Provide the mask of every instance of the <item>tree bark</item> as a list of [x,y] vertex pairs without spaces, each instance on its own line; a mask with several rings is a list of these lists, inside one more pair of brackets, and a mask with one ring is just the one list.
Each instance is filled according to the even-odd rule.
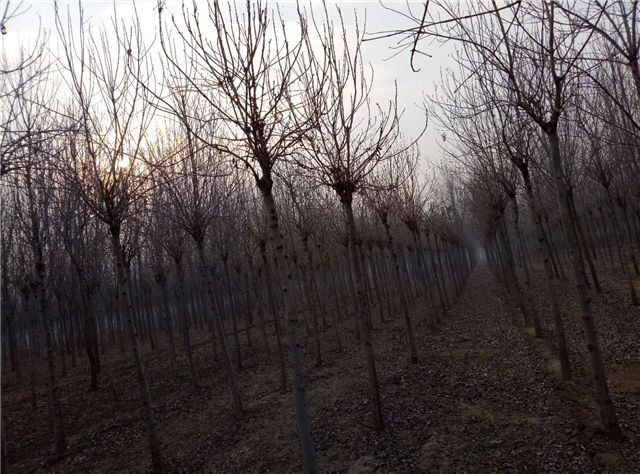
[[265,174],[257,183],[263,199],[264,210],[268,225],[270,239],[276,260],[276,264],[280,277],[280,282],[284,303],[284,311],[287,324],[287,334],[289,359],[292,367],[292,373],[297,425],[302,447],[304,471],[308,473],[315,473],[317,470],[315,450],[311,436],[311,430],[306,401],[303,371],[302,354],[297,334],[298,322],[295,299],[292,294],[293,286],[293,276],[292,263],[289,255],[285,248],[283,238],[279,227],[277,207],[272,192],[273,183],[269,174]]

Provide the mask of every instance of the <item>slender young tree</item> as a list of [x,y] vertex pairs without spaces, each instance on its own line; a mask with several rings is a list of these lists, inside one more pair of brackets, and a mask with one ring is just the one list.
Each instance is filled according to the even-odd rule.
[[315,23],[322,45],[329,75],[323,91],[326,108],[325,112],[317,116],[317,123],[312,133],[308,134],[304,142],[306,153],[297,161],[300,167],[313,173],[317,181],[333,190],[341,201],[348,239],[349,260],[355,292],[363,355],[367,366],[371,393],[373,424],[375,431],[383,428],[382,409],[370,325],[370,311],[361,253],[361,239],[356,226],[353,207],[354,195],[365,187],[366,181],[377,165],[410,148],[416,141],[400,147],[402,138],[399,128],[400,117],[395,96],[384,108],[378,104],[372,104],[370,94],[373,80],[365,71],[361,53],[363,31],[356,21],[355,38],[349,38],[339,9],[340,25],[336,31],[325,9],[325,18],[322,24]]
[[409,357],[410,363],[418,363],[418,358],[416,344],[409,308],[409,297],[407,293],[407,286],[406,275],[401,266],[391,228],[391,220],[393,215],[397,214],[400,198],[398,194],[398,189],[404,182],[410,174],[415,172],[416,161],[417,156],[412,153],[413,149],[395,156],[390,160],[378,167],[369,180],[370,184],[365,191],[365,201],[375,212],[384,228],[387,247],[391,255],[393,269],[396,285],[396,290],[400,295],[400,301],[403,313],[407,334]]
[[[167,16],[164,4],[159,6],[160,43],[166,60],[176,68],[192,90],[208,104],[224,126],[215,137],[216,141],[200,137],[207,144],[229,155],[234,162],[242,164],[251,174],[262,197],[265,215],[268,220],[269,239],[273,248],[284,302],[284,309],[287,326],[288,351],[292,369],[298,431],[302,445],[303,463],[305,472],[316,472],[317,468],[306,402],[301,351],[297,335],[298,319],[293,288],[295,281],[291,258],[286,249],[279,224],[279,213],[273,191],[273,167],[291,154],[307,132],[314,127],[321,91],[314,83],[304,83],[301,79],[304,71],[314,68],[305,19],[299,11],[299,39],[289,39],[282,19],[263,2],[225,5],[215,1],[207,3],[207,18],[202,17],[195,5],[192,10],[184,8],[180,19],[171,16],[172,30],[193,69],[188,71],[181,65],[165,20]],[[207,28],[213,28],[215,39],[208,41]],[[322,71],[317,70],[316,80],[322,81]]]
[[109,232],[118,285],[118,297],[119,311],[127,322],[128,330],[146,426],[153,470],[160,473],[163,469],[161,446],[158,437],[149,388],[140,349],[140,334],[134,318],[134,304],[132,299],[129,266],[132,255],[126,252],[132,248],[123,239],[123,235],[131,235],[132,222],[143,207],[143,198],[150,188],[152,170],[143,164],[145,138],[153,113],[143,96],[144,90],[133,77],[142,76],[146,63],[146,54],[141,40],[139,27],[128,30],[113,16],[111,25],[117,33],[127,31],[122,37],[122,41],[109,41],[104,29],[98,38],[87,32],[81,5],[79,9],[79,26],[75,28],[69,12],[66,21],[56,6],[56,23],[63,50],[63,61],[70,79],[69,84],[78,118],[78,132],[72,134],[66,159],[60,162],[61,172],[70,191],[77,194],[94,215],[106,225]]

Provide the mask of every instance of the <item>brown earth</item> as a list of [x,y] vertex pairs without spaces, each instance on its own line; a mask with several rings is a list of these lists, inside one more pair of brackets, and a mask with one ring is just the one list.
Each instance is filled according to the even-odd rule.
[[[427,330],[424,299],[415,303],[412,309],[420,358],[419,364],[408,363],[403,325],[399,315],[382,324],[374,314],[374,339],[386,427],[380,432],[372,432],[365,367],[353,330],[353,320],[339,323],[347,351],[338,354],[331,329],[322,330],[323,367],[314,367],[313,339],[304,335],[305,376],[313,435],[321,471],[362,473],[379,472],[640,472],[640,343],[640,311],[625,304],[624,282],[603,271],[604,294],[593,297],[613,397],[626,438],[624,442],[611,441],[599,430],[579,317],[567,318],[567,330],[575,376],[574,382],[564,383],[554,374],[553,337],[538,341],[517,324],[521,319],[485,267],[477,268],[457,301],[435,333]],[[145,344],[145,361],[168,472],[299,472],[301,467],[291,392],[280,395],[277,366],[267,361],[256,332],[251,349],[243,338],[244,368],[238,373],[246,413],[241,421],[233,418],[221,360],[214,360],[209,334],[204,331],[195,334],[199,389],[191,389],[185,359],[179,349],[178,371],[172,373],[167,361],[168,349],[151,352]],[[140,417],[137,388],[130,355],[114,348],[104,357],[106,375],[111,371],[117,402],[107,382],[96,392],[87,392],[89,374],[85,357],[60,382],[70,454],[59,460],[50,460],[44,364],[37,363],[37,409],[31,410],[28,363],[23,363],[23,381],[19,384],[5,367],[2,382],[2,410],[11,473],[149,472],[144,425]],[[531,287],[547,328],[552,328],[542,284]],[[575,309],[571,287],[567,281],[565,310]]]

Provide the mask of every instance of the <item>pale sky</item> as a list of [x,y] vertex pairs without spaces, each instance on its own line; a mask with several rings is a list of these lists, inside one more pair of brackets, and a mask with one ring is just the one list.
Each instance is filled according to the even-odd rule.
[[[422,104],[424,96],[433,93],[440,78],[441,70],[454,64],[450,58],[455,45],[422,44],[422,48],[433,57],[417,57],[415,64],[421,71],[412,72],[409,62],[409,52],[390,58],[396,52],[390,48],[396,41],[392,39],[384,39],[364,43],[363,48],[363,58],[374,70],[373,100],[386,104],[394,92],[394,81],[397,81],[399,109],[406,109],[401,124],[404,133],[409,137],[414,137],[421,132],[424,122],[424,115],[418,106]],[[48,36],[48,46],[55,51],[58,39],[55,28],[53,0],[22,2],[23,13],[6,23],[7,35],[1,35],[2,54],[11,57],[23,46],[28,47],[37,36],[39,25]],[[335,14],[334,3],[341,7],[347,28],[353,27],[354,12],[362,25],[366,13],[366,32],[371,33],[401,28],[408,25],[407,20],[396,13],[387,10],[377,1],[337,1],[328,3],[329,12]],[[430,120],[429,127],[419,143],[423,170],[429,167],[428,162],[438,162],[442,153],[439,146],[440,139],[434,120]],[[113,11],[114,1],[83,0],[82,4],[85,10],[85,18],[90,19],[92,27],[108,22]],[[157,29],[157,19],[156,0],[138,0],[136,3],[145,38],[153,38]],[[133,2],[120,0],[115,2],[118,16],[126,19],[132,16]],[[285,18],[295,12],[295,3],[291,1],[270,1],[269,6],[279,5]],[[78,1],[59,1],[59,9],[64,12],[68,6],[73,13],[77,11]],[[166,10],[179,12],[181,1],[169,0],[165,3]],[[387,1],[385,5],[406,12],[407,3]],[[422,2],[410,2],[417,12],[421,10]],[[14,0],[10,0],[10,10],[18,3]],[[7,0],[0,0],[0,6],[4,9]]]

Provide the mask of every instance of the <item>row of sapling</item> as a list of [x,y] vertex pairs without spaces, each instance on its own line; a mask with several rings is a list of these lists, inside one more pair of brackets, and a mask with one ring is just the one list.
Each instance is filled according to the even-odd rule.
[[[179,304],[175,304],[176,317],[172,318],[164,316],[157,316],[150,319],[145,319],[144,312],[149,309],[145,304],[142,298],[142,293],[141,289],[144,285],[144,278],[148,281],[152,273],[154,280],[158,274],[156,259],[159,257],[155,252],[154,239],[157,235],[153,230],[149,230],[149,234],[146,234],[140,239],[148,243],[148,247],[145,245],[138,249],[137,253],[132,259],[130,255],[127,256],[128,265],[134,270],[129,281],[131,282],[135,281],[132,285],[132,292],[131,290],[133,311],[134,315],[133,319],[141,324],[142,337],[148,337],[150,340],[153,335],[153,329],[149,329],[149,327],[153,328],[154,326],[165,332],[164,326],[167,325],[167,335],[169,340],[165,342],[161,337],[160,342],[155,343],[160,344],[164,347],[171,344],[170,336],[173,324],[179,325],[178,321],[180,321],[177,311],[188,311]],[[175,277],[179,270],[172,265],[165,271],[169,274],[167,276],[170,284],[169,289],[172,285],[179,291],[180,286],[184,288],[184,277],[177,279]],[[141,221],[142,227],[150,226],[150,229],[157,229],[157,225],[153,222],[159,217],[153,212],[148,212],[150,214],[142,213],[137,216],[137,221]],[[117,334],[115,338],[109,336],[109,332],[108,328],[102,329],[107,324],[99,324],[100,328],[99,333],[99,339],[101,339],[101,347],[104,352],[105,345],[108,344],[108,339],[113,339],[114,341],[121,340],[121,337]],[[185,246],[184,253],[188,255],[182,257],[188,261],[195,261],[197,264],[198,253],[194,243],[193,243],[188,240]],[[93,250],[98,250],[96,256],[97,262],[93,260],[92,264],[97,264],[101,261],[104,266],[101,268],[109,267],[109,261],[108,252],[104,252],[109,248],[98,247]],[[74,271],[70,260],[65,263],[68,266],[60,268],[58,263],[56,266],[50,265],[51,271],[53,271],[67,273]],[[91,344],[94,340],[90,332],[85,332],[81,336],[86,344]],[[342,258],[344,250],[340,250],[342,244],[336,239],[333,245],[337,245],[337,257]],[[303,255],[303,245],[301,241],[296,246],[298,250],[292,249],[292,254],[295,250],[299,255]],[[335,291],[342,293],[350,291],[349,286],[338,286]],[[188,319],[187,324],[180,325],[184,335],[188,337],[189,332]],[[416,276],[403,272],[402,277],[405,280],[413,279]],[[27,332],[37,331],[37,328],[33,328],[29,326],[23,320],[23,323]],[[207,239],[207,243],[205,244],[205,248],[213,248],[214,241]],[[80,312],[78,316],[90,318],[91,317],[91,313]],[[161,227],[170,226],[172,221],[169,217]],[[94,221],[95,230],[98,231],[103,227]],[[103,299],[103,296],[98,296],[101,305],[102,305],[108,302]],[[313,239],[313,244],[317,249],[316,241],[324,236],[319,236]],[[63,345],[59,343],[58,346],[64,355],[65,350]],[[397,237],[401,243],[403,241],[401,231]],[[185,360],[185,369],[193,365],[193,359],[188,366]],[[322,258],[323,254],[329,256],[326,252],[318,253],[318,257]],[[369,257],[368,262],[365,258],[365,264],[371,265],[371,257]],[[102,281],[97,282],[101,286],[109,283],[108,282]],[[108,375],[105,375],[103,380],[109,384]],[[328,298],[326,294],[320,297],[326,302]],[[389,279],[386,283],[388,285],[393,284],[393,280]],[[77,242],[70,242],[76,246],[84,244]],[[333,273],[337,269],[329,267],[329,271]],[[164,309],[156,307],[156,312],[164,311]],[[139,264],[143,261],[148,262],[148,266]],[[158,191],[163,188],[159,185],[154,191]],[[321,289],[316,286],[313,291],[317,292]],[[302,289],[298,288],[297,291],[306,290],[308,291],[308,284],[306,289]],[[335,252],[335,250],[331,250],[332,246],[328,248],[329,252]],[[403,264],[403,268],[406,268],[407,263],[406,260]],[[332,220],[330,215],[327,221],[336,220],[334,217]],[[173,241],[173,236],[169,234],[169,239]],[[186,344],[184,349],[185,351],[190,347]],[[363,246],[367,246],[368,242],[363,242]],[[62,321],[58,320],[58,326],[62,323]],[[82,206],[78,206],[78,209],[83,210]],[[166,259],[170,258],[167,251]],[[369,291],[368,297],[371,298],[371,292]],[[58,221],[56,213],[54,219]],[[86,210],[82,213],[86,216]],[[105,234],[97,234],[103,236],[103,240]],[[62,335],[66,334],[63,329]],[[374,220],[373,224],[375,227],[376,223]],[[191,276],[197,278],[196,274]],[[166,297],[166,294],[162,299],[163,301]],[[165,289],[161,291],[167,291],[167,287]],[[91,345],[95,348],[95,343]],[[101,321],[99,316],[98,323]],[[156,342],[159,339],[156,336]],[[101,251],[103,255],[99,255]],[[88,329],[92,329],[91,325]],[[301,211],[306,213],[306,210]],[[397,224],[392,222],[392,224],[398,225]],[[162,251],[159,255],[162,256]],[[405,253],[401,250],[397,250],[399,251]],[[166,245],[170,246],[170,243]],[[324,237],[326,240],[326,235]],[[141,284],[141,279],[143,279]],[[174,357],[170,355],[169,357]]]
[[[89,30],[80,8],[79,25],[55,12],[60,45],[61,85],[50,70],[40,70],[26,81],[31,98],[17,93],[5,99],[19,102],[23,122],[17,126],[13,116],[5,122],[3,194],[10,205],[7,218],[20,224],[3,232],[3,312],[14,370],[44,344],[48,365],[49,417],[57,456],[67,451],[56,362],[81,340],[89,362],[92,391],[112,376],[102,357],[110,343],[124,349],[123,333],[132,353],[154,472],[161,472],[165,466],[141,344],[147,338],[152,351],[167,344],[169,362],[174,368],[184,350],[192,386],[199,384],[190,325],[213,328],[211,351],[222,360],[231,395],[232,411],[240,421],[244,413],[238,378],[242,365],[241,330],[250,344],[255,314],[263,325],[264,355],[270,353],[269,327],[273,328],[279,357],[281,389],[287,386],[280,331],[284,320],[304,470],[317,471],[304,385],[299,317],[304,317],[316,345],[316,364],[323,364],[320,332],[330,325],[338,351],[347,350],[339,334],[340,315],[355,319],[370,384],[374,430],[383,427],[383,414],[374,354],[372,310],[377,303],[381,319],[386,304],[389,318],[402,304],[412,362],[419,357],[407,308],[412,297],[433,295],[436,284],[444,310],[445,279],[457,287],[468,273],[471,256],[456,235],[439,236],[428,228],[423,196],[414,200],[417,152],[401,132],[396,97],[382,107],[371,99],[372,76],[367,73],[360,52],[363,30],[357,29],[355,39],[348,38],[343,22],[335,29],[326,10],[310,26],[304,11],[298,11],[298,34],[293,41],[275,12],[261,3],[223,6],[214,1],[204,16],[184,8],[182,18],[169,17],[162,4],[158,6],[160,36],[157,52],[143,43],[139,21],[129,26],[114,18],[109,26]],[[47,101],[47,87],[65,85],[70,97]],[[31,268],[25,267],[14,250],[18,242],[29,247]],[[399,219],[407,205],[412,206],[406,232]],[[154,76],[152,65],[158,53],[164,76]],[[305,193],[318,182],[331,192]],[[392,200],[383,219],[379,212],[382,199]],[[67,294],[62,281],[75,281],[78,289]],[[23,287],[28,296],[23,304],[12,304]],[[204,40],[203,29],[216,31],[215,41]],[[345,225],[333,228],[337,211],[341,213]],[[320,42],[324,55],[312,50],[312,41]],[[38,140],[44,131],[54,133],[47,142]],[[417,229],[435,240],[424,242]],[[331,300],[342,303],[333,310],[327,306]],[[376,232],[381,236],[375,242],[367,236]],[[18,283],[23,273],[28,283]],[[413,190],[401,191],[410,182]]]
[[[546,286],[552,305],[555,334],[564,378],[571,376],[563,327],[552,267],[563,269],[563,260],[567,255],[576,289],[601,421],[606,432],[618,439],[621,432],[609,390],[594,320],[591,291],[601,291],[593,256],[593,237],[597,226],[608,227],[602,234],[613,242],[632,305],[639,305],[633,281],[637,269],[638,221],[638,183],[631,178],[638,170],[638,94],[638,44],[637,26],[638,2],[613,2],[581,5],[574,2],[519,2],[500,7],[494,1],[472,6],[464,15],[453,2],[434,2],[448,20],[438,19],[425,9],[422,16],[415,16],[418,28],[402,34],[416,46],[421,38],[432,37],[457,40],[459,72],[449,75],[437,104],[441,108],[440,122],[453,136],[451,151],[471,177],[468,182],[476,200],[485,201],[487,209],[477,209],[488,237],[487,250],[492,265],[502,274],[525,319],[539,337],[543,330],[528,292],[530,277],[526,254],[521,256],[525,286],[521,285],[515,266],[516,256],[526,250],[519,210],[519,195],[523,196],[545,275]],[[594,222],[589,207],[597,198],[603,201],[600,222]],[[555,195],[555,211],[548,213],[545,199],[552,191]],[[557,225],[551,225],[547,215],[558,215]],[[588,200],[581,206],[576,203],[578,196]],[[601,193],[592,192],[598,183]]]
[[[315,124],[315,114],[321,91],[316,88],[308,98],[301,96],[302,84],[298,77],[307,67],[315,69],[317,64],[312,58],[307,40],[306,19],[299,16],[300,38],[289,43],[282,21],[282,27],[260,1],[256,4],[246,3],[246,10],[240,11],[235,5],[226,7],[216,2],[209,5],[207,17],[201,16],[198,11],[183,10],[182,18],[171,17],[169,26],[161,5],[159,9],[160,38],[164,56],[192,91],[222,120],[215,137],[197,137],[202,141],[230,156],[250,171],[262,196],[265,216],[268,221],[269,239],[274,250],[284,304],[288,349],[294,387],[297,424],[302,446],[305,471],[316,472],[315,450],[313,446],[306,402],[301,353],[298,337],[298,321],[293,289],[294,272],[279,224],[278,207],[273,194],[273,167],[285,159]],[[212,28],[218,37],[210,42],[202,30]],[[179,61],[184,53],[189,69],[185,68]],[[179,48],[175,48],[174,36],[180,40]]]
[[[402,146],[397,100],[393,99],[386,107],[372,103],[371,95],[372,79],[371,74],[366,74],[361,54],[362,32],[356,23],[355,42],[348,37],[340,14],[340,29],[336,32],[329,20],[324,23],[320,39],[326,62],[323,69],[327,78],[319,87],[325,110],[318,114],[316,101],[309,102],[315,109],[307,111],[314,120],[314,127],[302,140],[304,151],[297,163],[301,168],[310,172],[321,183],[330,188],[337,194],[343,209],[348,241],[350,268],[357,298],[359,329],[371,390],[374,430],[382,429],[382,409],[369,320],[371,316],[368,299],[366,295],[364,271],[359,253],[361,249],[360,237],[356,227],[353,210],[353,196],[362,190],[369,175],[382,163],[407,150],[412,145]],[[310,77],[306,82],[308,86],[314,82]]]

